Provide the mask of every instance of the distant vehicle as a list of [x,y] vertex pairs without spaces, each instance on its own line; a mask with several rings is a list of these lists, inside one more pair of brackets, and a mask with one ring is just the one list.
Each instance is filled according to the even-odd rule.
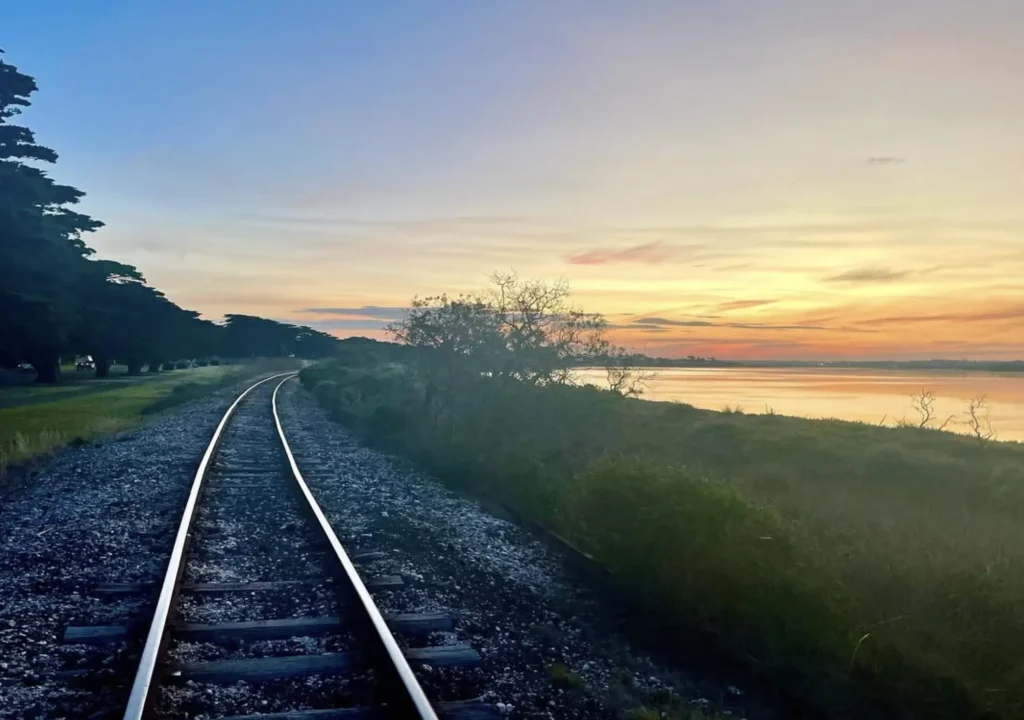
[[36,372],[34,368],[30,363],[22,362],[17,365],[16,370],[20,373],[29,373]]
[[77,371],[92,369],[95,369],[95,364],[92,357],[88,355],[76,357],[75,366]]

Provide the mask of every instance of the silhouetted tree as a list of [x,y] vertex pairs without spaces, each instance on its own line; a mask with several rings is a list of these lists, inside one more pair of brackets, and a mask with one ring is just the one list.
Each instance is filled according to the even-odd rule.
[[563,281],[552,283],[520,279],[513,273],[495,273],[492,277],[492,288],[484,293],[453,298],[443,295],[414,300],[407,316],[388,327],[392,337],[418,351],[417,364],[425,375],[427,402],[443,406],[452,389],[485,377],[505,383],[517,382],[532,385],[575,383],[574,368],[582,365],[605,366],[610,391],[629,396],[638,396],[653,378],[651,373],[638,371],[631,356],[610,343],[605,336],[606,322],[602,316],[581,311],[570,304],[568,285]]
[[294,341],[294,355],[299,358],[312,359],[334,356],[338,352],[339,340],[332,335],[304,326],[298,326]]
[[78,323],[72,341],[74,347],[91,355],[95,363],[97,378],[107,377],[111,363],[116,358],[123,358],[132,341],[138,316],[145,311],[145,302],[138,296],[156,292],[146,286],[144,279],[136,268],[112,261],[100,260],[88,262],[90,272],[81,279],[76,289],[79,301],[78,312]]
[[294,326],[255,316],[239,314],[227,314],[225,318],[225,330],[223,338],[224,354],[233,357],[277,357],[289,355],[288,346],[297,332]]
[[255,316],[236,314],[225,315],[226,320],[222,340],[223,355],[235,357],[284,357],[292,355],[296,357],[311,358],[328,356],[336,352],[338,340],[332,336],[308,327],[293,325]]
[[10,364],[26,358],[36,367],[39,382],[54,382],[57,378],[60,351],[65,347],[79,317],[76,288],[81,279],[91,272],[86,259],[93,252],[81,238],[83,233],[96,230],[102,223],[68,209],[84,195],[80,190],[56,183],[31,162],[55,163],[57,156],[53,150],[37,144],[31,130],[10,121],[30,104],[29,97],[38,89],[34,80],[0,58],[0,362]]
[[493,289],[487,293],[453,298],[443,295],[414,300],[408,316],[390,326],[389,331],[396,340],[412,346],[431,350],[435,369],[449,375],[486,373],[495,378],[538,384],[567,382],[575,365],[583,358],[596,358],[607,353],[611,346],[604,338],[605,320],[600,316],[586,313],[569,306],[569,287],[563,282],[548,284],[538,281],[522,281],[513,274],[494,274]]
[[38,89],[34,80],[0,58],[0,365],[10,366],[27,359],[36,369],[38,382],[54,382],[58,378],[60,354],[83,352],[94,356],[97,377],[106,377],[115,358],[127,365],[129,374],[138,374],[146,364],[153,373],[181,359],[209,355],[322,357],[335,351],[337,339],[316,330],[247,315],[229,315],[224,327],[199,318],[199,313],[181,308],[148,284],[137,268],[113,261],[92,259],[93,251],[82,239],[82,234],[98,229],[103,224],[70,209],[84,194],[78,189],[56,183],[35,164],[56,162],[56,152],[37,143],[31,130],[11,122]]

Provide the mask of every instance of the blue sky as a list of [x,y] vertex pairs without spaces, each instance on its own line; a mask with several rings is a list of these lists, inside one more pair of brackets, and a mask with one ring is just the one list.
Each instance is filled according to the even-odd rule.
[[[102,254],[134,263],[177,302],[205,313],[248,312],[315,323],[340,333],[375,333],[413,294],[476,289],[494,269],[569,280],[580,303],[628,328],[626,317],[648,320],[620,332],[623,343],[670,354],[713,353],[726,356],[1018,356],[1024,353],[1024,294],[1017,279],[1024,270],[1024,84],[1024,5],[1009,0],[685,2],[346,2],[338,0],[215,2],[36,2],[4,8],[7,59],[38,79],[41,89],[25,117],[42,142],[62,155],[54,175],[88,192],[85,209],[109,225],[90,240]],[[693,317],[726,312],[722,323],[694,324]]]

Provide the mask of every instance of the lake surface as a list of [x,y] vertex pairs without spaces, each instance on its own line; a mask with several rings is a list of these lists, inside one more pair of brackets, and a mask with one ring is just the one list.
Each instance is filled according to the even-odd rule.
[[[701,408],[717,410],[739,406],[745,413],[765,413],[769,407],[777,414],[817,418],[836,418],[878,424],[884,419],[889,426],[902,419],[914,422],[918,417],[911,404],[910,395],[929,390],[935,395],[935,410],[940,422],[953,413],[959,422],[971,397],[985,396],[989,405],[989,418],[998,440],[1024,441],[1024,374],[1007,374],[956,371],[917,371],[820,368],[651,368],[656,375],[642,397],[648,400],[684,402]],[[586,381],[605,387],[604,371],[586,370]],[[951,423],[949,429],[965,433],[965,428]]]

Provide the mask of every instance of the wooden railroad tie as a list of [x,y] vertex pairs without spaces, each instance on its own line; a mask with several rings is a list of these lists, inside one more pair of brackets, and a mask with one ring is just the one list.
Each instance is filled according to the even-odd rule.
[[[343,615],[339,617],[295,618],[220,623],[216,624],[177,623],[174,627],[175,635],[181,639],[201,641],[242,639],[252,641],[317,636],[340,630],[352,622]],[[452,615],[441,612],[398,614],[385,618],[388,625],[393,631],[420,634],[438,631],[450,631],[453,626]],[[74,644],[99,644],[123,641],[129,637],[130,630],[128,625],[108,626],[68,626],[65,631],[62,642]]]
[[[385,720],[391,716],[388,712],[377,709],[360,707],[293,711],[263,714],[225,717],[220,720]],[[490,720],[501,716],[496,707],[478,700],[437,703],[435,709],[442,720]]]
[[[327,581],[327,579],[315,579],[274,581],[199,583],[183,583],[180,588],[182,592],[208,593],[231,592],[269,592],[285,590],[304,585],[316,585]],[[152,591],[156,587],[156,583],[103,583],[93,587],[93,592],[100,594],[139,594]],[[364,581],[367,588],[371,590],[394,589],[405,586],[403,579],[397,575],[386,575],[366,578]]]
[[[302,677],[326,673],[340,674],[365,666],[366,660],[364,653],[355,651],[315,655],[304,655],[224,660],[178,664],[171,669],[171,675],[175,680],[219,683],[252,682],[294,677]],[[428,665],[434,667],[475,666],[482,660],[476,650],[464,645],[404,649],[403,653],[411,665]]]

